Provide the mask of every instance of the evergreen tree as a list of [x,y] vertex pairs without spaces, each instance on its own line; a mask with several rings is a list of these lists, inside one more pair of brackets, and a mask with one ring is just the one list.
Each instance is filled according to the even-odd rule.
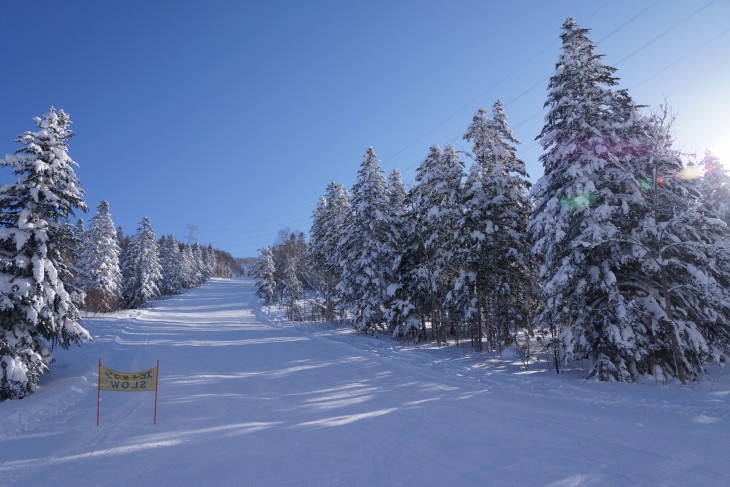
[[159,257],[161,269],[160,293],[164,295],[170,295],[179,294],[185,286],[183,263],[183,255],[180,249],[180,245],[172,234],[162,238],[159,245]]
[[632,379],[644,374],[662,378],[675,375],[682,383],[699,377],[707,363],[721,363],[730,343],[730,237],[726,223],[716,218],[716,214],[703,203],[699,185],[695,181],[696,167],[684,164],[673,145],[669,132],[671,121],[666,108],[653,116],[649,132],[650,150],[636,173],[634,186],[643,196],[643,210],[637,218],[626,241],[630,246],[624,266],[633,272],[619,281],[619,286],[632,292],[624,292],[625,316],[632,326],[614,330],[619,359],[612,362],[626,365]]
[[454,235],[460,216],[461,184],[464,168],[455,148],[450,143],[443,152],[438,145],[432,146],[428,155],[416,171],[416,183],[409,195],[409,211],[406,218],[403,243],[403,256],[400,262],[397,292],[399,299],[395,301],[397,314],[401,319],[395,335],[405,336],[421,323],[421,335],[425,337],[425,319],[431,320],[433,338],[440,344],[446,340],[446,335],[454,319],[446,305],[446,298],[455,276],[454,261],[455,242]]
[[252,275],[257,279],[256,285],[257,289],[256,294],[265,301],[266,305],[272,304],[275,299],[277,284],[275,280],[275,266],[272,252],[270,248],[263,248],[259,250],[260,255],[254,264],[252,271]]
[[108,312],[117,309],[121,303],[122,277],[119,258],[121,251],[118,244],[116,230],[111,216],[108,202],[103,199],[98,206],[96,215],[92,218],[79,259],[79,273],[81,285],[86,293],[86,308],[95,312]]
[[52,108],[45,115],[34,119],[40,129],[36,132],[25,132],[15,139],[23,146],[0,162],[0,167],[11,168],[18,181],[0,187],[0,400],[21,398],[34,391],[41,374],[47,371],[53,357],[47,344],[65,347],[91,339],[88,332],[80,326],[78,308],[65,286],[73,279],[65,261],[73,252],[73,243],[66,223],[76,209],[86,210],[83,194],[73,168],[77,165],[68,155],[68,142],[72,135],[69,117],[64,111]]
[[534,292],[536,269],[531,253],[531,246],[527,226],[531,211],[531,205],[528,199],[528,191],[531,185],[523,161],[516,156],[516,146],[519,142],[514,138],[501,102],[497,101],[493,106],[493,117],[488,124],[486,137],[487,147],[475,147],[480,163],[488,172],[487,182],[491,198],[485,209],[488,219],[486,228],[492,271],[488,292],[493,323],[489,323],[493,341],[500,350],[503,344],[512,342],[518,332],[529,326],[533,311],[537,307]]
[[388,281],[397,262],[397,239],[394,231],[392,214],[389,203],[389,190],[380,163],[372,148],[368,148],[359,170],[357,180],[352,190],[352,211],[351,222],[339,244],[340,265],[342,269],[341,279],[337,287],[338,293],[343,303],[349,307],[353,314],[354,325],[358,330],[374,333],[385,322],[384,309],[387,296]]
[[397,168],[394,168],[388,177],[388,190],[390,207],[392,212],[397,215],[401,215],[405,214],[406,206],[407,191],[400,172]]
[[282,297],[287,306],[288,318],[290,320],[299,319],[295,316],[294,311],[297,307],[296,301],[304,297],[304,287],[299,277],[299,271],[300,263],[295,255],[290,255],[284,262],[283,270],[280,284],[282,291]]
[[535,206],[531,228],[535,241],[534,251],[544,259],[540,271],[545,281],[546,304],[537,322],[556,336],[555,344],[563,344],[567,358],[590,358],[592,365],[589,375],[604,380],[635,380],[639,375],[676,376],[682,383],[697,377],[707,361],[719,361],[728,343],[727,229],[699,202],[699,183],[688,178],[690,170],[672,148],[667,127],[667,112],[649,119],[641,116],[626,91],[613,91],[615,70],[602,64],[584,30],[569,19],[563,27],[563,51],[550,84],[548,103],[550,109],[540,139],[547,152],[542,156],[545,175],[534,188]]
[[203,251],[203,256],[204,270],[205,280],[207,281],[216,276],[215,275],[217,260],[216,252],[210,243]]
[[327,186],[325,195],[321,197],[312,215],[312,226],[310,230],[309,261],[314,277],[316,288],[324,295],[326,310],[326,319],[334,321],[336,313],[335,288],[341,277],[341,269],[339,261],[338,244],[344,234],[349,223],[351,209],[349,193],[344,186],[336,182],[332,182]]
[[[397,168],[394,168],[388,176],[387,181],[387,189],[391,222],[390,229],[394,243],[394,251],[399,263],[402,256],[402,249],[406,239],[409,226],[407,211],[407,191],[400,172]],[[392,310],[400,300],[395,297],[394,292],[397,288],[393,286],[396,284],[399,278],[399,266],[394,263],[388,270],[385,281],[389,284],[386,293],[384,305],[385,307],[385,322],[393,329],[398,320],[394,318]]]
[[197,280],[195,257],[193,247],[190,245],[184,245],[181,253],[182,253],[181,265],[182,271],[183,287],[187,289],[193,288],[198,285]]
[[460,273],[455,282],[451,297],[471,335],[473,345],[476,350],[481,350],[484,331],[491,348],[498,351],[510,336],[508,326],[514,320],[517,288],[513,289],[530,265],[524,257],[525,243],[528,237],[525,230],[528,208],[525,191],[528,185],[524,165],[516,156],[515,141],[507,124],[501,103],[497,101],[493,108],[494,118],[490,119],[485,109],[478,109],[463,139],[473,143],[472,156],[474,161],[466,181],[463,196],[463,214],[456,235],[460,244],[457,256]]
[[205,267],[203,259],[203,254],[202,247],[196,242],[192,244],[193,265],[193,269],[194,277],[193,279],[194,287],[198,287],[203,285],[206,281],[205,271]]
[[463,188],[461,208],[462,212],[454,238],[457,243],[455,250],[455,257],[457,273],[453,282],[453,288],[447,296],[447,301],[457,314],[460,325],[459,336],[468,333],[475,350],[481,351],[488,303],[486,299],[495,267],[492,257],[490,242],[486,237],[493,229],[490,225],[488,210],[493,197],[488,178],[489,172],[480,164],[475,162],[471,166]]
[[594,51],[594,45],[587,37],[587,32],[569,18],[563,25],[562,50],[548,88],[546,123],[538,139],[546,151],[541,157],[545,173],[533,190],[535,205],[530,228],[535,243],[532,250],[543,259],[539,272],[544,280],[545,306],[537,318],[539,326],[558,340],[554,349],[557,364],[557,344],[563,345],[568,358],[591,358],[593,365],[590,374],[604,380],[630,380],[631,376],[621,352],[621,331],[629,333],[631,324],[626,318],[624,298],[619,285],[624,249],[617,242],[634,207],[641,204],[641,195],[626,181],[632,177],[631,165],[641,150],[643,125],[637,118],[637,109],[626,92],[611,89],[617,84],[614,68],[605,65]]
[[124,280],[123,296],[129,309],[133,309],[145,307],[148,301],[160,294],[158,284],[161,279],[161,268],[158,255],[158,243],[149,219],[145,216],[142,220],[135,236],[131,241],[124,260],[123,276]]

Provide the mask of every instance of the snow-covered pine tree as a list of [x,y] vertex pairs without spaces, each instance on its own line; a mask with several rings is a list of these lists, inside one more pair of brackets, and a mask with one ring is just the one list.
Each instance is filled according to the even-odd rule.
[[282,290],[281,292],[283,300],[287,307],[288,320],[298,320],[301,318],[295,315],[295,311],[297,308],[297,300],[303,298],[304,294],[304,287],[299,277],[300,264],[298,256],[290,254],[284,262],[283,270],[280,285]]
[[427,156],[416,170],[416,183],[407,196],[408,213],[403,223],[399,263],[395,273],[394,280],[389,287],[388,292],[389,299],[387,317],[395,338],[404,339],[409,338],[426,339],[426,320],[431,319],[436,300],[434,293],[434,273],[435,261],[430,248],[426,248],[426,242],[431,235],[433,228],[426,229],[429,223],[427,216],[429,211],[434,204],[432,196],[433,188],[431,182],[439,180],[441,175],[442,149],[434,143],[430,148]]
[[404,214],[406,210],[406,205],[407,191],[400,172],[397,168],[394,168],[389,175],[387,180],[388,184],[388,188],[389,200],[392,211],[396,214]]
[[493,288],[493,278],[496,274],[496,263],[491,235],[494,231],[494,226],[491,220],[495,188],[490,184],[491,169],[490,150],[491,144],[490,133],[494,131],[485,109],[478,109],[463,139],[473,143],[473,161],[464,184],[461,203],[462,213],[455,233],[456,247],[455,256],[458,272],[453,283],[453,289],[448,296],[448,301],[458,314],[460,326],[459,334],[468,333],[475,351],[483,350],[484,327],[494,323],[490,318],[489,297]]
[[118,245],[117,234],[110,212],[109,203],[103,199],[97,207],[97,212],[92,218],[79,259],[79,271],[80,283],[86,294],[85,304],[87,309],[94,312],[108,312],[118,309],[121,304],[122,278],[120,266],[120,258],[121,250]]
[[275,276],[279,297],[283,302],[286,298],[289,305],[293,304],[293,299],[297,299],[301,293],[308,285],[307,255],[308,251],[303,232],[295,233],[283,228],[280,232],[276,244],[271,248],[276,271]]
[[65,285],[72,278],[64,257],[73,253],[67,222],[77,208],[86,211],[83,193],[73,168],[78,165],[68,156],[68,141],[73,135],[70,129],[71,121],[65,112],[52,108],[44,116],[33,119],[40,129],[36,132],[25,132],[15,139],[23,146],[0,162],[0,167],[11,168],[17,182],[0,186],[0,400],[21,398],[34,391],[40,376],[47,371],[53,357],[47,344],[67,347],[90,339],[90,335],[79,323],[79,311]]
[[309,249],[309,266],[312,271],[317,290],[323,294],[326,308],[325,320],[336,320],[336,309],[335,288],[340,279],[341,269],[339,261],[338,244],[343,236],[348,225],[351,212],[350,197],[348,191],[341,183],[332,182],[327,186],[325,195],[321,197],[312,215],[312,226],[310,230]]
[[[400,172],[397,168],[394,168],[389,175],[387,181],[387,186],[390,216],[392,220],[391,231],[393,238],[396,242],[396,247],[400,246],[402,240],[407,210],[407,191]],[[394,268],[391,272],[391,278],[394,271]]]
[[562,50],[548,88],[546,124],[538,138],[545,152],[540,158],[544,168],[544,175],[533,188],[534,210],[529,227],[534,241],[533,251],[541,261],[540,274],[544,282],[545,306],[536,319],[537,324],[550,335],[557,366],[559,349],[563,346],[567,358],[590,358],[592,365],[589,375],[604,380],[632,380],[631,340],[633,323],[627,313],[625,300],[632,270],[626,262],[627,248],[623,242],[631,219],[641,215],[643,197],[632,182],[636,160],[643,152],[645,127],[633,102],[625,90],[613,90],[617,82],[614,68],[604,65],[587,36],[588,30],[581,28],[570,17],[563,25]]
[[206,277],[204,272],[205,268],[204,267],[202,248],[197,241],[191,245],[193,259],[194,287],[198,287],[203,285],[206,281]]
[[442,335],[446,334],[446,328],[452,334],[456,332],[458,315],[450,305],[447,297],[453,285],[459,274],[458,251],[458,243],[457,239],[459,224],[463,211],[462,203],[464,194],[463,182],[465,178],[465,166],[456,148],[450,143],[445,146],[441,160],[441,182],[435,187],[434,201],[438,204],[426,218],[430,218],[431,236],[425,241],[433,250],[436,270],[434,276],[439,283],[437,297],[441,307],[439,328]]
[[488,341],[498,352],[504,344],[510,342],[517,331],[529,326],[528,317],[536,303],[532,298],[535,276],[535,269],[530,250],[527,224],[531,210],[527,194],[530,185],[524,164],[516,155],[517,140],[512,135],[502,103],[498,100],[493,106],[493,119],[488,117],[486,110],[480,109],[476,112],[464,138],[473,144],[472,154],[474,159],[463,193],[463,213],[456,233],[459,244],[456,257],[460,274],[454,281],[450,299],[462,313],[462,320],[470,331],[475,348],[481,350],[482,328],[486,329]]
[[124,279],[123,294],[127,307],[131,309],[141,308],[145,306],[149,300],[160,295],[158,284],[161,279],[161,267],[159,261],[157,239],[151,225],[149,218],[144,217],[141,222],[136,234],[131,241],[124,258],[123,279]]
[[519,142],[514,138],[502,104],[499,100],[493,105],[492,118],[488,123],[487,147],[474,147],[478,162],[488,171],[487,185],[491,188],[487,191],[492,197],[485,211],[489,218],[486,229],[490,243],[490,259],[493,265],[489,295],[494,323],[489,327],[498,335],[493,339],[499,350],[503,344],[512,342],[518,332],[530,327],[530,322],[536,308],[535,282],[537,275],[536,265],[531,252],[531,244],[527,227],[532,208],[527,195],[531,184],[523,161],[517,157],[516,146]]
[[166,272],[166,254],[168,247],[168,236],[164,235],[158,240],[158,258],[160,265],[160,273],[161,277],[158,286],[160,295],[170,295],[175,293],[170,292],[168,285],[168,272]]
[[179,294],[185,288],[185,284],[183,264],[183,253],[181,252],[179,243],[172,234],[162,238],[159,244],[159,257],[161,269],[161,281],[159,286],[161,294],[166,295],[170,295]]
[[277,284],[275,280],[275,265],[271,248],[263,248],[259,250],[260,255],[254,264],[252,270],[252,274],[256,279],[256,294],[268,305],[272,304],[275,300]]
[[455,148],[450,144],[442,151],[438,145],[431,146],[429,153],[416,171],[416,183],[409,195],[409,211],[407,215],[398,276],[397,293],[399,299],[395,300],[394,314],[399,317],[398,328],[393,332],[397,336],[405,336],[421,323],[421,334],[425,336],[424,325],[427,319],[431,321],[433,338],[440,344],[444,342],[453,318],[448,311],[445,300],[454,278],[454,233],[460,217],[461,183],[463,176],[463,164]]
[[203,259],[205,270],[206,281],[210,280],[211,278],[216,277],[215,275],[217,260],[216,254],[214,249],[210,243],[203,251]]
[[389,203],[389,190],[380,163],[373,149],[369,147],[363,159],[356,182],[352,190],[352,211],[351,222],[339,245],[340,264],[342,269],[341,279],[337,286],[338,295],[342,301],[353,312],[353,324],[359,330],[374,334],[385,322],[384,309],[389,284],[388,280],[397,258],[397,241],[394,230],[392,214]]
[[620,329],[620,338],[616,337],[622,363],[626,363],[632,378],[642,375],[654,375],[658,380],[675,375],[682,383],[699,377],[707,363],[721,363],[730,345],[730,235],[726,223],[718,219],[715,212],[706,206],[696,180],[697,167],[683,164],[679,153],[674,149],[670,135],[671,119],[666,108],[653,115],[649,133],[650,149],[636,172],[634,186],[643,196],[643,210],[636,220],[626,241],[631,245],[624,267],[633,271],[618,284],[632,292],[625,297],[625,318],[632,323],[630,330]]
[[182,256],[181,264],[183,283],[183,287],[187,289],[197,287],[195,265],[195,257],[192,245],[188,244],[184,244],[181,252]]
[[403,248],[408,237],[409,225],[407,207],[408,192],[402,179],[402,175],[398,169],[394,168],[388,176],[387,181],[387,187],[391,224],[391,231],[397,253],[385,279],[390,284],[386,290],[386,295],[384,304],[385,310],[385,321],[393,332],[397,326],[398,320],[393,310],[402,299],[393,292],[397,289],[396,284],[400,278],[399,274],[400,260],[403,255]]

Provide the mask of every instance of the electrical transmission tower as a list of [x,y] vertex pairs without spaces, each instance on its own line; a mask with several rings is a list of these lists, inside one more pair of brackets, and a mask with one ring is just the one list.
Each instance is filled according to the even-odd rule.
[[187,242],[189,246],[190,245],[194,242],[198,242],[195,236],[195,232],[197,231],[198,227],[197,225],[192,224],[188,224],[186,225],[187,233]]

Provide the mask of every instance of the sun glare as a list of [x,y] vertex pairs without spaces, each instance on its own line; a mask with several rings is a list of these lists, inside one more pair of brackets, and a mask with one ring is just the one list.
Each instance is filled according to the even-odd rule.
[[711,147],[710,150],[719,160],[719,161],[726,169],[730,169],[730,139],[726,139],[728,140],[723,140]]

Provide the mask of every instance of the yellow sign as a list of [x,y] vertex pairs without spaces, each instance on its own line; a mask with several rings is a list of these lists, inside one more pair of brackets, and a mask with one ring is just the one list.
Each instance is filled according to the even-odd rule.
[[100,364],[99,367],[99,391],[130,392],[155,392],[157,385],[157,377],[158,369],[154,368],[139,372],[131,373],[119,372],[108,368]]

